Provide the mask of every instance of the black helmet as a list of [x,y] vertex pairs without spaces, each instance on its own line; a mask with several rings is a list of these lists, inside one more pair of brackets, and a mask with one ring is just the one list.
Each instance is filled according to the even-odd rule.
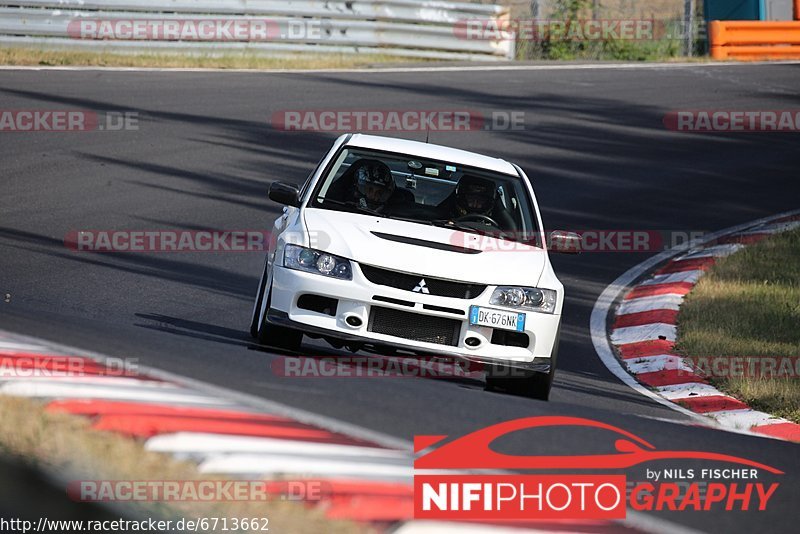
[[390,169],[386,164],[378,160],[370,159],[360,159],[352,165],[355,167],[354,176],[357,189],[370,207],[384,204],[391,196],[395,192],[396,185]]
[[497,190],[495,184],[492,180],[469,175],[464,175],[458,183],[456,190],[456,202],[460,209],[468,213],[475,214],[488,214],[494,206],[497,194]]

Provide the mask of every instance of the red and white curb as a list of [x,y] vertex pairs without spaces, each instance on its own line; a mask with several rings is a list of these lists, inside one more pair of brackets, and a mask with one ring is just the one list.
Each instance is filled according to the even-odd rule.
[[[684,298],[704,274],[718,259],[734,253],[744,247],[776,233],[800,227],[800,214],[794,212],[761,220],[714,234],[684,250],[668,251],[630,270],[608,287],[595,306],[592,316],[592,334],[596,349],[606,365],[618,376],[620,370],[627,373],[626,383],[684,413],[711,418],[718,427],[800,442],[800,425],[750,408],[747,404],[725,394],[709,384],[704,374],[675,352],[676,324],[679,308]],[[614,312],[607,345],[598,339],[600,332],[606,337],[606,322],[616,300],[620,302]],[[646,279],[640,278],[649,273]]]
[[46,411],[75,414],[90,418],[95,429],[113,432],[144,441],[145,449],[173,455],[177,458],[196,462],[200,473],[264,480],[317,480],[325,482],[325,499],[308,504],[322,507],[329,518],[391,523],[409,520],[413,514],[411,447],[354,435],[350,432],[325,427],[347,425],[310,423],[274,410],[261,410],[205,388],[196,387],[188,381],[149,370],[135,371],[97,356],[91,357],[51,344],[0,332],[0,394],[44,399]]
[[267,482],[267,492],[284,490],[279,481],[317,481],[325,484],[322,498],[304,504],[322,509],[328,518],[367,522],[380,531],[410,534],[449,532],[564,532],[692,532],[660,519],[630,511],[625,521],[533,521],[522,524],[487,525],[413,520],[413,443],[290,407],[150,368],[126,366],[118,359],[0,331],[0,394],[41,399],[46,411],[72,414],[90,418],[92,427],[143,441],[145,449],[196,463],[200,473]]

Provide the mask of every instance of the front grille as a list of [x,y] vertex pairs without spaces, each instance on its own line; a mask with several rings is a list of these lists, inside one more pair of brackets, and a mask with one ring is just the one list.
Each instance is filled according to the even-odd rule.
[[414,292],[416,287],[418,293],[447,297],[465,299],[475,298],[485,291],[487,286],[483,284],[476,284],[457,282],[413,274],[404,273],[362,264],[360,267],[365,277],[372,283]]
[[458,344],[461,326],[461,321],[446,318],[431,316],[376,306],[371,307],[367,331],[423,342],[454,346]]

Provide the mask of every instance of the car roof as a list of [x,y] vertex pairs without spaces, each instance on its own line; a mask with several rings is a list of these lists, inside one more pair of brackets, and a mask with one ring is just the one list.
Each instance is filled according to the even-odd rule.
[[445,161],[476,168],[485,169],[515,176],[519,175],[514,166],[505,160],[458,149],[416,141],[389,137],[361,134],[354,134],[346,143],[346,145],[398,153]]

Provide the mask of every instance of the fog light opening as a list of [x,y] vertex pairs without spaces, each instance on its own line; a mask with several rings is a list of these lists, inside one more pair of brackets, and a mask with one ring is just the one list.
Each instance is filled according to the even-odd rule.
[[481,340],[479,338],[470,336],[472,337],[467,337],[464,342],[468,347],[472,347],[473,348],[477,347],[481,344]]
[[363,322],[361,318],[356,315],[350,315],[345,318],[345,322],[350,326],[354,328],[358,328],[362,326]]

